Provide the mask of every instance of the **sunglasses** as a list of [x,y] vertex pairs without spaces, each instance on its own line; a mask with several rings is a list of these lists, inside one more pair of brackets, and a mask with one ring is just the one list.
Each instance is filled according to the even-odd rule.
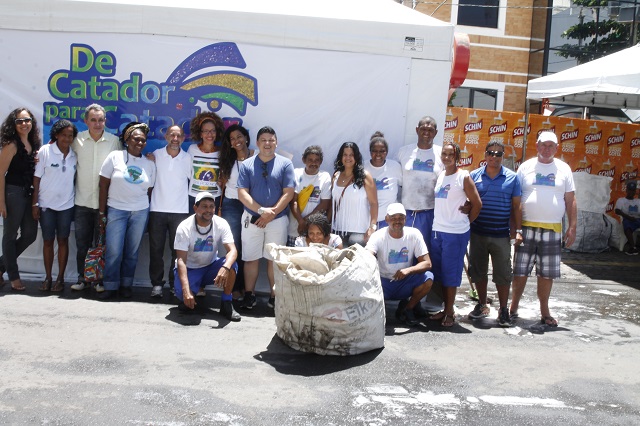
[[487,150],[486,152],[485,150],[485,154],[494,157],[502,157],[504,154],[504,152],[500,151],[491,151]]
[[27,124],[32,122],[32,119],[30,118],[18,118],[20,119],[15,119],[15,123],[16,125]]

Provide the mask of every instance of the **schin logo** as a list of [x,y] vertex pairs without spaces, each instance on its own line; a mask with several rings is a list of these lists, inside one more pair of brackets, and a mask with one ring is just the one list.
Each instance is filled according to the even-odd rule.
[[458,124],[458,117],[454,118],[455,119],[445,121],[445,130],[449,130],[457,128]]
[[465,158],[461,158],[458,163],[459,167],[464,167],[471,166],[473,163],[473,155],[469,155],[471,156]]
[[632,140],[631,138],[630,144],[631,148],[637,147],[640,146],[640,138],[633,138]]
[[576,168],[575,172],[582,172],[590,174],[592,169],[592,166],[586,166],[588,167],[580,168]]
[[579,134],[579,130],[575,130],[571,131],[563,132],[561,134],[561,142],[573,140],[577,139]]
[[504,133],[507,131],[507,123],[502,123],[504,124],[497,125],[493,125],[489,127],[489,136],[497,134]]
[[[524,126],[514,128],[512,135],[515,139],[515,137],[520,137],[524,136],[525,132],[525,130]],[[531,130],[531,125],[528,125],[527,128],[527,134],[529,134]]]
[[608,146],[610,145],[619,144],[623,143],[625,138],[625,134],[624,133],[620,135],[614,135],[610,136],[607,140],[607,144]]
[[596,175],[608,177],[613,177],[615,174],[615,167],[611,168],[613,169],[607,170],[600,170]]
[[[182,61],[167,77],[165,82],[145,81],[141,72],[130,72],[128,77],[123,80],[115,79],[117,64],[116,54],[108,51],[97,52],[91,46],[84,44],[70,44],[70,69],[60,69],[50,74],[47,85],[49,93],[56,101],[43,103],[45,134],[55,121],[64,118],[76,123],[81,123],[84,110],[90,103],[98,103],[107,109],[107,127],[109,132],[118,133],[128,122],[139,121],[147,123],[151,130],[148,136],[148,149],[150,140],[162,141],[164,133],[170,125],[179,124],[188,135],[190,119],[201,111],[201,105],[205,105],[207,110],[217,112],[225,105],[241,117],[246,114],[248,105],[258,106],[258,90],[257,79],[247,74],[228,68],[245,69],[247,64],[235,43],[223,42],[209,45],[195,52]],[[226,124],[243,122],[240,117],[222,117]],[[225,70],[214,70],[223,66]]]
[[585,134],[584,143],[597,142],[601,140],[602,138],[602,131],[601,131],[597,133],[590,133],[586,135]]
[[481,130],[483,127],[483,120],[478,121],[480,122],[474,123],[466,123],[463,130],[463,133],[467,133]]
[[638,176],[638,170],[636,170],[629,172],[625,172],[621,173],[620,180],[620,182],[624,182],[630,179],[636,179]]

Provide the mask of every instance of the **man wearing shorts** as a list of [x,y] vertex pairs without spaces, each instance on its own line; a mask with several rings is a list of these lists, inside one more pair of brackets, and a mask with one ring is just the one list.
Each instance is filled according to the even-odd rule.
[[241,166],[238,181],[238,196],[245,208],[241,221],[242,225],[242,258],[244,262],[245,290],[243,304],[244,309],[252,309],[256,304],[256,297],[254,293],[259,271],[259,261],[263,256],[268,260],[267,271],[271,292],[268,304],[272,309],[275,305],[273,263],[266,249],[266,244],[271,243],[285,245],[287,241],[289,204],[293,197],[295,184],[293,164],[290,160],[275,153],[277,145],[277,135],[271,127],[262,127],[257,134],[257,146],[260,153],[244,161]]
[[636,198],[637,185],[636,181],[630,181],[626,183],[626,197],[620,198],[616,201],[614,213],[622,217],[622,222],[624,233],[628,241],[625,253],[628,255],[638,255],[639,251],[637,246],[640,244],[640,240],[638,243],[634,242],[634,238],[633,233],[638,229],[640,229],[640,199]]
[[553,327],[558,325],[557,320],[551,316],[548,303],[553,281],[560,276],[562,229],[562,220],[566,210],[568,225],[564,238],[565,246],[571,246],[575,240],[577,221],[577,206],[575,196],[575,186],[570,168],[565,162],[554,158],[558,145],[557,135],[550,131],[542,131],[537,140],[537,157],[526,161],[520,166],[517,173],[522,189],[522,228],[515,231],[522,236],[516,240],[514,267],[513,291],[510,312],[512,319],[517,317],[518,306],[526,285],[527,278],[535,264],[542,324]]
[[[232,303],[232,291],[235,281],[237,266],[236,262],[237,254],[230,227],[224,219],[214,215],[216,205],[214,197],[211,193],[202,191],[195,196],[194,214],[188,217],[178,225],[174,245],[177,255],[175,274],[175,295],[182,302],[181,309],[193,310],[196,304],[195,295],[201,288],[212,283],[223,289],[220,313],[230,321],[236,322],[241,320],[240,316],[234,309]],[[218,247],[221,242],[226,251],[225,257],[218,257]]]
[[401,148],[398,155],[398,161],[402,167],[402,203],[407,210],[407,222],[408,226],[418,229],[429,247],[430,247],[431,236],[434,217],[435,193],[434,192],[436,181],[440,171],[444,169],[441,158],[442,147],[432,144],[437,133],[437,124],[434,118],[426,116],[419,120],[416,130],[418,137],[417,145],[406,145]]
[[[401,203],[393,203],[388,206],[385,219],[389,226],[376,231],[372,234],[365,248],[375,256],[378,261],[382,285],[385,300],[400,300],[396,314],[398,319],[411,326],[418,324],[418,317],[427,317],[419,302],[430,292],[433,281],[433,273],[428,271],[431,267],[427,246],[421,233],[415,228],[405,227],[406,219],[406,211]],[[414,266],[414,259],[417,261]]]
[[[497,141],[490,141],[485,150],[485,159],[486,165],[475,170],[470,173],[471,178],[475,184],[482,201],[482,207],[478,216],[471,224],[469,267],[470,278],[476,285],[479,302],[468,316],[471,320],[488,317],[490,310],[487,304],[488,270],[489,255],[491,257],[493,281],[496,285],[500,306],[497,320],[500,326],[509,327],[511,323],[507,304],[512,276],[510,238],[522,239],[521,233],[516,235],[516,230],[522,228],[520,207],[521,193],[520,182],[515,173],[502,165],[504,153],[504,143]],[[512,229],[510,223],[514,224]]]

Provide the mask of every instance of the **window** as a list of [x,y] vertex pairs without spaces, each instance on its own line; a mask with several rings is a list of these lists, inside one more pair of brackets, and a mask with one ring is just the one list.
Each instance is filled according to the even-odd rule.
[[499,0],[459,0],[458,4],[457,23],[459,25],[490,28],[498,28]]
[[491,110],[496,110],[498,91],[494,90],[462,87],[456,90],[451,102],[451,106]]

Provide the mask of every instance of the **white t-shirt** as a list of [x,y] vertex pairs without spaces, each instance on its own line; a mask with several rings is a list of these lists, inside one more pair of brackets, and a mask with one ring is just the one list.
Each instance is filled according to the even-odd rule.
[[191,176],[191,157],[181,149],[175,158],[170,155],[164,147],[154,151],[156,170],[156,179],[151,198],[150,211],[169,213],[188,213],[189,209],[188,191],[189,179]]
[[375,167],[369,162],[365,163],[365,168],[372,176],[376,185],[378,201],[378,216],[377,221],[379,222],[385,219],[387,207],[392,203],[397,202],[399,189],[402,184],[402,166],[396,161],[387,159],[382,167]]
[[187,268],[199,268],[207,266],[214,262],[218,256],[218,247],[220,243],[225,244],[230,244],[234,243],[232,232],[226,220],[214,215],[212,219],[211,230],[207,227],[200,227],[196,225],[195,215],[191,215],[179,224],[176,231],[176,235],[174,243],[175,250],[187,251],[187,260],[186,264]]
[[435,204],[433,230],[436,231],[454,234],[462,234],[466,232],[470,229],[470,224],[468,216],[459,211],[459,208],[465,204],[468,199],[464,190],[464,178],[469,176],[469,172],[465,170],[460,169],[455,173],[446,177],[443,170],[438,177],[435,188]]
[[69,209],[74,206],[74,178],[76,173],[77,161],[77,157],[73,150],[69,149],[66,159],[56,143],[51,143],[42,146],[38,152],[37,156],[38,160],[36,164],[34,176],[40,178],[40,187],[38,197],[38,202],[41,208],[49,208],[53,210],[61,211]]
[[369,204],[364,184],[360,189],[353,183],[349,184],[346,188],[336,185],[339,179],[340,173],[337,174],[332,191],[332,208],[334,213],[332,227],[333,230],[338,232],[361,233],[366,233],[370,223],[370,213]]
[[129,211],[137,211],[145,209],[149,207],[148,189],[154,186],[155,180],[155,164],[143,156],[139,157],[128,154],[126,150],[112,151],[104,161],[99,175],[110,179],[110,186],[108,192],[107,206],[120,210]]
[[[343,243],[341,237],[335,234],[331,233],[329,239],[328,243],[327,245],[333,248],[336,248]],[[295,240],[295,247],[308,247],[307,241],[305,236],[298,236]]]
[[399,150],[398,159],[401,165],[403,174],[402,184],[403,188],[402,199],[402,203],[407,210],[418,210],[433,209],[435,204],[434,188],[438,175],[444,168],[441,159],[441,154],[442,148],[437,145],[433,145],[431,149],[424,150],[417,147],[417,145],[406,145]]
[[626,197],[622,197],[617,200],[615,205],[615,209],[619,209],[624,213],[635,218],[640,218],[640,198],[635,198],[632,200],[627,199]]
[[191,157],[191,164],[192,168],[188,195],[195,197],[200,192],[206,191],[211,193],[215,197],[221,196],[221,191],[217,183],[219,176],[219,151],[208,153],[203,153],[195,143],[189,146],[187,152]]
[[[326,172],[320,171],[315,175],[307,175],[304,168],[298,168],[294,170],[294,179],[295,185],[294,190],[296,199],[300,192],[312,184],[314,189],[302,213],[303,218],[309,215],[318,205],[323,200],[327,200],[331,198],[331,176]],[[297,230],[298,222],[289,211],[289,224],[288,235],[294,237],[299,235]]]
[[389,228],[384,228],[377,231],[372,234],[365,248],[376,254],[378,262],[381,277],[391,279],[398,270],[412,266],[415,258],[428,254],[427,246],[419,230],[405,226],[403,232],[402,238],[395,239],[389,235]]
[[517,172],[522,188],[522,221],[545,223],[561,223],[565,212],[565,202],[564,197],[566,192],[575,192],[575,186],[571,169],[566,163],[558,159],[548,164],[540,163],[536,157],[522,163]]
[[[231,199],[238,199],[238,194],[237,183],[239,175],[240,166],[243,162],[236,160],[232,168],[230,174],[229,179],[226,184],[225,197]],[[250,149],[248,158],[252,157],[255,152],[252,154]]]

